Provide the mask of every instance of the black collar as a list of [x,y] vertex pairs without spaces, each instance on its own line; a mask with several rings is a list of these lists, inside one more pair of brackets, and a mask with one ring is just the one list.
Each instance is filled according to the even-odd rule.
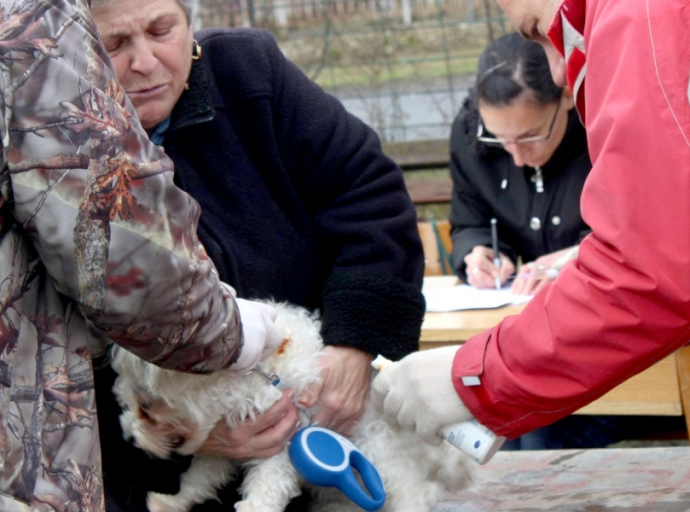
[[204,62],[201,60],[193,60],[188,81],[189,89],[185,90],[176,104],[172,112],[171,124],[168,133],[189,126],[212,120],[215,116],[215,112],[209,86],[209,81]]

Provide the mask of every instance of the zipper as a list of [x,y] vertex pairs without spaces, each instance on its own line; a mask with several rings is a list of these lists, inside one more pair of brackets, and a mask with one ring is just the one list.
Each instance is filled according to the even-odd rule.
[[215,114],[211,113],[200,118],[188,121],[185,121],[175,126],[172,131],[176,131],[180,129],[186,128],[207,122],[213,120]]

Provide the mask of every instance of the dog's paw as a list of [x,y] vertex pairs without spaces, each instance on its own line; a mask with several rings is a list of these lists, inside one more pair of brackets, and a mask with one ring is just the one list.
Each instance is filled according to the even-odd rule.
[[153,492],[149,492],[147,495],[147,507],[150,512],[188,512],[191,508],[188,504],[177,498],[177,496],[171,495],[161,494]]

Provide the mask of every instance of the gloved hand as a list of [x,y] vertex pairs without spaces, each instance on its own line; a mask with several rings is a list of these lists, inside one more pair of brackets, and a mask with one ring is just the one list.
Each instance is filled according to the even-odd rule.
[[260,361],[275,351],[283,341],[284,337],[275,324],[277,314],[274,308],[263,303],[235,298],[241,318],[244,344],[238,359],[232,366],[231,370],[250,370]]
[[374,405],[379,412],[383,412],[385,419],[390,423],[398,423],[404,428],[415,431],[426,443],[437,446],[444,440],[439,434],[440,428],[471,419],[472,415],[459,398],[452,383],[451,373],[452,363],[459,346],[448,346],[442,348],[420,351],[409,355],[393,365],[382,369],[373,382],[372,391],[372,398]]

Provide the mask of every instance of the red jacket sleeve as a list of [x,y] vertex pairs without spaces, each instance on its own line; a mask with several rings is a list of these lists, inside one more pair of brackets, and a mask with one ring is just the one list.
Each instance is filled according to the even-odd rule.
[[[585,39],[587,66],[585,97],[588,135],[593,166],[582,196],[582,216],[594,231],[581,243],[578,260],[566,266],[554,283],[537,295],[520,315],[508,318],[495,328],[469,340],[456,356],[452,377],[459,395],[478,420],[498,434],[515,437],[570,414],[683,345],[690,337],[690,111],[688,86],[690,66],[690,10],[684,0],[624,2],[587,0]],[[479,376],[480,385],[463,386],[462,376]]]

